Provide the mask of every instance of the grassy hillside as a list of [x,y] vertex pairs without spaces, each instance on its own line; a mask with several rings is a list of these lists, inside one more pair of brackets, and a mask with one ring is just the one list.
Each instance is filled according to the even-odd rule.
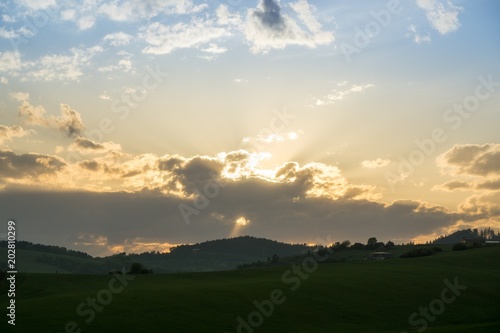
[[[440,298],[447,278],[452,284],[456,277],[458,284],[468,286],[452,303],[446,304],[443,312],[429,322],[426,332],[500,332],[500,246],[457,252],[447,252],[428,257],[379,261],[358,261],[321,265],[304,280],[290,271],[291,266],[281,266],[221,272],[136,276],[122,291],[112,295],[111,301],[105,297],[109,284],[115,277],[108,275],[18,274],[17,315],[16,332],[65,332],[65,325],[72,321],[84,332],[237,332],[239,315],[247,321],[249,314],[257,310],[253,301],[269,300],[273,291],[279,290],[284,294],[274,298],[284,302],[276,306],[269,317],[262,316],[263,322],[259,327],[239,331],[244,332],[416,332],[423,324],[409,325],[410,315]],[[98,296],[107,304],[92,318],[85,300]],[[6,282],[3,280],[0,307],[6,309]],[[81,311],[87,311],[82,315],[77,314],[77,307],[83,303]],[[6,326],[4,314],[0,331]],[[79,332],[70,326],[70,332]],[[260,319],[254,312],[254,320]],[[111,284],[115,289],[120,284]],[[93,319],[87,324],[84,319]]]
[[[88,274],[104,274],[110,271],[127,269],[135,262],[139,262],[156,273],[202,272],[207,271],[227,270],[236,268],[239,264],[257,261],[265,262],[275,254],[281,257],[297,255],[306,252],[310,248],[303,244],[288,244],[266,239],[247,236],[228,239],[214,240],[191,245],[183,245],[172,248],[170,253],[148,252],[140,254],[127,254],[123,253],[101,258],[94,258],[85,253],[66,249],[61,247],[36,244],[21,241],[17,243],[16,252],[19,272],[28,273],[65,273]],[[7,242],[0,242],[0,267],[6,267]]]

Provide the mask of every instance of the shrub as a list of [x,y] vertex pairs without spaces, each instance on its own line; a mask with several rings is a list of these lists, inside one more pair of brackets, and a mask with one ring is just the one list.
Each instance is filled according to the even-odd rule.
[[468,248],[469,247],[465,244],[461,243],[456,243],[458,244],[453,245],[452,250],[455,251],[467,250]]
[[424,248],[419,248],[421,249],[415,249],[400,255],[400,258],[412,258],[425,256],[429,256],[433,254],[435,252],[432,250]]

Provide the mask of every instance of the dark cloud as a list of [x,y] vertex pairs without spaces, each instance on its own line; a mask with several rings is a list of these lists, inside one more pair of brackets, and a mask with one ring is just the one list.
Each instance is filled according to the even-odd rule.
[[53,122],[58,129],[70,137],[80,135],[84,129],[84,126],[79,113],[74,110],[72,110],[69,106],[65,104],[61,104],[61,111],[62,115],[59,117],[54,117]]
[[469,183],[457,180],[452,180],[440,186],[440,187],[449,191],[451,191],[459,189],[469,189],[471,188],[471,184],[469,184]]
[[464,203],[459,206],[461,212],[486,219],[490,219],[490,222],[494,222],[493,218],[500,218],[500,207],[497,202],[500,202],[500,191],[496,191],[494,192],[487,192],[484,194],[480,194],[474,195],[466,199]]
[[64,161],[58,157],[34,153],[18,154],[8,150],[0,150],[0,177],[5,178],[35,178],[41,175],[54,173],[63,169],[67,165]]
[[185,161],[185,158],[178,156],[165,156],[167,157],[163,157],[158,160],[158,169],[162,171],[173,171],[181,167]]
[[182,185],[186,193],[190,194],[197,190],[199,191],[203,190],[203,187],[206,182],[211,179],[218,179],[221,172],[224,166],[220,161],[214,158],[197,156],[188,160],[180,167],[173,170],[173,172],[177,177],[178,182]]
[[100,166],[98,165],[100,164],[95,161],[91,161],[87,160],[79,163],[80,167],[91,171],[95,171],[99,170]]
[[483,182],[478,184],[476,187],[477,189],[494,190],[500,190],[500,179],[495,179],[497,180],[487,181]]
[[[322,197],[310,197],[304,193],[305,188],[298,183],[273,183],[257,178],[226,182],[215,197],[211,197],[205,207],[198,209],[198,214],[191,216],[191,223],[187,224],[180,213],[178,205],[183,204],[194,208],[193,199],[186,199],[149,190],[131,193],[44,192],[12,190],[8,188],[0,193],[0,210],[17,219],[20,226],[19,235],[20,239],[66,246],[74,248],[79,235],[92,235],[106,237],[110,246],[123,244],[137,238],[171,244],[189,243],[246,234],[291,242],[316,242],[317,238],[329,236],[334,240],[366,241],[371,235],[383,240],[407,241],[412,237],[433,232],[452,225],[461,217],[441,207],[428,206],[415,201],[399,201],[388,205],[367,200],[333,199]],[[238,231],[234,222],[242,216],[251,222]],[[102,251],[96,248],[77,248],[95,253]],[[198,161],[193,163],[201,166],[206,165]]]
[[41,106],[36,107],[32,105],[27,101],[24,101],[18,110],[19,115],[27,125],[54,128],[64,133],[70,137],[80,135],[84,129],[84,126],[79,113],[65,104],[60,105],[61,116],[46,116],[46,110]]
[[76,147],[84,149],[95,150],[103,150],[106,148],[101,144],[97,143],[89,139],[81,137],[79,137],[75,139],[74,144]]
[[444,162],[445,166],[450,166],[457,169],[458,173],[482,176],[487,176],[491,174],[500,175],[500,144],[485,144],[481,145],[473,144],[467,144],[465,145],[456,145],[451,149],[442,155],[441,155],[440,159]]
[[256,9],[253,13],[254,17],[258,19],[263,26],[277,31],[283,31],[286,27],[284,18],[281,14],[281,8],[279,4],[273,0],[263,0],[261,4],[262,9]]

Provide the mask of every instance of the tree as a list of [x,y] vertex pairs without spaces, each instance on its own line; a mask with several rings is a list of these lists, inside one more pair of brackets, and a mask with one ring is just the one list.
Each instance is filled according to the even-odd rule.
[[348,247],[352,244],[351,243],[349,240],[346,240],[342,242],[341,245],[347,248]]
[[356,250],[360,250],[364,248],[364,245],[361,243],[354,243],[354,244],[350,246],[350,249]]
[[131,265],[129,272],[129,274],[142,274],[142,272],[145,268],[144,267],[141,263],[135,262]]
[[279,256],[276,254],[274,254],[271,259],[271,263],[274,264],[278,262],[279,260]]
[[145,268],[141,263],[135,262],[131,265],[129,273],[127,274],[153,274],[153,271],[154,270]]
[[367,242],[367,246],[366,244],[365,249],[372,250],[376,248],[377,248],[377,241],[376,237],[370,237]]
[[389,249],[394,247],[395,245],[392,241],[388,241],[385,246],[385,247]]

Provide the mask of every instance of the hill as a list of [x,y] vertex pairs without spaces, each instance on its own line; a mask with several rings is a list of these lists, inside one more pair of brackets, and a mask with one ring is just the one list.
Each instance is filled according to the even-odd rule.
[[[135,262],[139,262],[156,273],[190,272],[199,271],[212,271],[233,269],[242,263],[258,261],[267,262],[274,254],[281,257],[297,255],[305,252],[311,248],[303,244],[288,244],[262,238],[245,236],[228,239],[215,240],[189,245],[183,245],[172,248],[170,253],[148,252],[140,254],[130,254],[122,253],[102,258],[95,258],[85,253],[71,250],[61,247],[36,244],[24,241],[18,241],[16,250],[18,266],[18,271],[23,272],[54,273],[103,274],[111,271],[127,269]],[[5,255],[0,258],[0,266],[6,268]],[[0,248],[6,249],[7,242],[0,242]]]
[[[394,333],[422,331],[433,333],[458,332],[498,332],[500,328],[500,290],[497,285],[500,278],[500,246],[493,246],[465,251],[446,252],[428,257],[374,261],[356,261],[332,264],[320,264],[316,267],[312,261],[303,262],[300,270],[292,266],[273,266],[257,269],[216,272],[161,275],[157,274],[132,277],[120,291],[116,276],[45,274],[18,274],[17,323],[14,332],[65,332],[65,327],[73,328],[72,332],[123,332],[237,332],[242,320],[249,329],[240,328],[239,332],[349,332]],[[6,307],[6,282],[2,281],[1,286],[0,308]],[[0,324],[1,332],[9,332],[4,320]],[[86,303],[94,298],[96,310]]]
[[432,242],[434,244],[455,244],[460,242],[464,238],[471,238],[480,237],[484,238],[488,240],[500,240],[500,231],[496,232],[490,228],[480,229],[465,229],[457,231],[449,235],[439,237]]

